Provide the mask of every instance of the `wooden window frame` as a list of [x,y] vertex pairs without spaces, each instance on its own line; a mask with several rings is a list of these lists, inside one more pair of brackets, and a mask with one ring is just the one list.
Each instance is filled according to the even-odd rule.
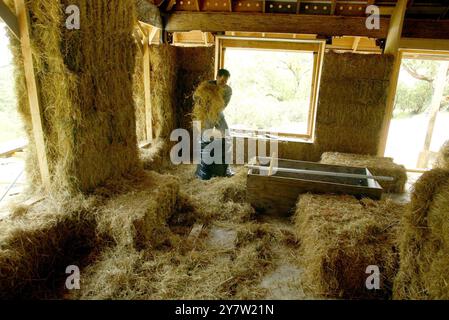
[[[307,132],[303,134],[284,132],[278,132],[278,138],[294,138],[308,141],[310,142],[314,140],[315,134],[316,113],[318,101],[319,87],[322,67],[326,43],[325,40],[314,39],[314,40],[274,38],[227,36],[216,36],[215,51],[215,75],[219,69],[225,66],[225,52],[226,48],[256,49],[263,50],[272,50],[302,52],[313,52],[314,59],[313,68],[311,90],[311,94],[307,124]],[[242,129],[238,130],[246,133],[255,131],[259,134],[268,134],[269,130],[260,130]]]
[[[449,41],[443,43],[442,47],[438,41],[439,40],[429,39],[405,39],[404,37],[403,42],[398,50],[392,73],[393,75],[390,81],[390,90],[391,100],[387,102],[386,114],[387,124],[387,128],[385,132],[382,132],[380,139],[380,143],[383,147],[379,150],[378,155],[384,157],[387,143],[390,132],[390,125],[393,118],[394,107],[397,95],[397,91],[399,84],[399,77],[403,59],[443,60],[449,60]],[[428,171],[428,169],[412,168],[405,168],[409,172],[415,172],[422,173]]]

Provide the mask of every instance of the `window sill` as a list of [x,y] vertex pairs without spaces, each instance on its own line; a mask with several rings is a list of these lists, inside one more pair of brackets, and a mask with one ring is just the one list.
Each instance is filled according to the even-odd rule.
[[312,144],[314,143],[313,139],[309,138],[299,137],[275,136],[276,135],[264,135],[262,134],[258,135],[254,135],[242,133],[239,133],[231,132],[230,137],[232,138],[255,139],[259,140],[276,141],[288,143],[287,142],[301,143]]

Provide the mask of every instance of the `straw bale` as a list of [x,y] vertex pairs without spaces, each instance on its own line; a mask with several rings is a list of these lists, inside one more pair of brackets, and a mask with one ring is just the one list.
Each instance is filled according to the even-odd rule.
[[[94,2],[86,0],[60,1],[35,0],[26,2],[30,13],[30,35],[40,97],[44,135],[53,191],[65,191],[71,193],[91,191],[97,186],[112,177],[118,177],[138,167],[138,160],[136,136],[136,127],[131,78],[134,70],[136,46],[133,34],[135,19],[135,11],[134,2],[121,0],[99,0]],[[24,121],[30,141],[33,142],[30,114],[24,82],[24,71],[18,41],[11,35],[16,75],[16,91],[19,98],[18,107]],[[65,27],[66,16],[64,8],[69,5],[76,5],[80,8],[81,30],[70,30]],[[27,173],[32,179],[33,185],[36,189],[39,184],[34,146],[31,142],[27,164]]]
[[330,52],[325,55],[323,64],[318,101],[315,148],[310,152],[316,152],[316,158],[320,156],[322,152],[333,151],[361,154],[377,154],[377,149],[382,123],[385,113],[386,101],[393,58],[387,55],[366,55],[347,53],[339,54]]
[[214,124],[218,121],[220,112],[224,111],[223,89],[219,86],[215,84],[204,81],[199,85],[195,91],[194,95],[194,99],[193,118],[204,123],[209,123]]
[[98,230],[102,233],[109,234],[116,243],[122,246],[130,246],[139,250],[145,248],[158,245],[166,241],[167,227],[166,222],[175,211],[179,189],[179,182],[175,177],[167,175],[163,175],[151,171],[145,173],[145,176],[133,186],[131,190],[110,199],[106,205],[102,208],[101,213],[97,218],[99,222]]
[[403,218],[400,245],[400,269],[394,283],[394,298],[399,299],[449,299],[449,223],[449,170],[437,168],[423,174],[413,187],[410,205]]
[[438,154],[436,162],[435,167],[439,168],[448,169],[449,171],[449,140],[445,142],[441,148]]
[[96,222],[91,208],[95,202],[93,199],[73,199],[64,202],[48,199],[28,209],[28,212],[20,217],[16,215],[9,219],[0,222],[0,288],[0,299],[53,299],[59,297],[63,291],[66,277],[65,271],[67,266],[72,265],[82,266],[86,263],[85,257],[98,245],[96,235]]
[[[398,256],[396,248],[397,230],[404,206],[388,201],[374,201],[366,198],[359,200],[352,196],[340,195],[317,195],[307,194],[300,196],[297,206],[296,213],[294,217],[298,240],[301,244],[301,260],[304,267],[304,289],[310,294],[316,297],[348,298],[352,299],[365,298],[388,298],[390,294],[393,280],[398,264]],[[380,290],[367,290],[365,283],[368,276],[366,270],[369,265],[377,265],[380,270]]]

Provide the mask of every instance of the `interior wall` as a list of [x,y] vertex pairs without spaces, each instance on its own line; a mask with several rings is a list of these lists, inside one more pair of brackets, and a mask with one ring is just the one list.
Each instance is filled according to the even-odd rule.
[[202,81],[214,79],[214,70],[215,52],[214,47],[176,47],[177,61],[177,80],[176,93],[178,121],[178,125],[180,128],[191,129],[192,125],[192,120],[191,113],[193,110],[193,93],[196,88]]
[[[385,113],[390,74],[393,66],[393,57],[387,55],[343,53],[327,52],[324,57],[316,117],[315,138],[312,144],[300,141],[283,141],[278,144],[279,157],[307,161],[319,161],[322,153],[329,151],[376,155],[379,141],[382,123]],[[172,103],[176,121],[176,127],[191,129],[191,113],[193,105],[192,94],[196,87],[201,81],[214,78],[214,47],[206,47],[188,48],[184,47],[171,47],[175,52],[174,70],[166,66],[160,66],[159,71],[170,75],[158,89],[151,94],[168,96],[154,105],[158,109],[163,108],[170,99],[170,92],[174,93],[175,98]],[[267,141],[267,155],[271,153]],[[249,141],[244,141],[246,151]]]
[[[180,128],[191,130],[191,114],[193,107],[193,91],[200,82],[214,77],[214,49],[209,47],[178,47],[167,45],[150,46],[151,84],[151,98],[154,142],[150,148],[141,151],[145,168],[156,170],[168,163],[171,148],[176,142],[170,141],[170,135],[173,129]],[[140,142],[145,140],[145,112],[141,54],[138,52],[136,71],[134,75],[134,98],[136,103],[137,133]]]
[[330,52],[325,55],[321,79],[316,122],[316,143],[318,147],[317,155],[327,151],[333,151],[376,155],[378,148],[382,124],[385,114],[390,75],[393,67],[393,57],[389,55],[344,53],[336,53]]
[[344,53],[326,52],[324,58],[318,100],[315,129],[315,138],[313,143],[290,141],[279,142],[279,158],[284,158],[308,161],[319,161],[322,153],[329,151],[376,155],[380,138],[382,122],[385,114],[390,75],[393,67],[393,57],[388,55]]

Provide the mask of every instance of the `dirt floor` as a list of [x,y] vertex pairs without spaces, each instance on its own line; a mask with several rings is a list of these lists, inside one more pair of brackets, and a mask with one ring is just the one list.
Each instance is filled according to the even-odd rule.
[[[230,252],[238,251],[243,242],[249,245],[258,243],[265,247],[266,253],[261,256],[255,256],[254,259],[260,259],[259,263],[251,262],[260,267],[256,274],[247,285],[244,296],[239,293],[237,297],[269,299],[314,299],[315,297],[307,296],[303,290],[301,278],[303,273],[298,255],[299,242],[296,238],[291,217],[279,217],[259,215],[246,205],[245,200],[246,169],[242,167],[235,167],[237,174],[231,178],[215,178],[209,181],[200,181],[194,177],[194,166],[183,166],[172,168],[166,172],[178,177],[181,181],[181,191],[190,196],[205,213],[207,217],[201,233],[206,237],[206,245],[203,249],[205,253],[209,250],[221,249],[223,254],[217,259],[226,259]],[[410,174],[408,183],[406,187],[407,192],[403,194],[384,194],[384,198],[390,198],[400,203],[408,203],[410,196],[408,190],[420,174]],[[208,208],[213,209],[208,212]],[[220,197],[223,201],[219,201]]]
[[[247,290],[247,298],[274,299],[309,299],[313,297],[306,297],[301,286],[301,278],[302,270],[298,265],[297,252],[299,244],[294,234],[293,222],[287,217],[274,217],[258,215],[245,202],[246,169],[242,167],[233,167],[237,174],[231,178],[215,178],[207,182],[199,180],[194,177],[195,166],[184,165],[172,169],[167,172],[181,178],[181,190],[197,201],[200,207],[212,207],[215,196],[221,193],[225,200],[221,204],[221,208],[217,208],[217,212],[210,212],[202,231],[207,237],[207,246],[204,250],[210,250],[220,249],[224,250],[221,258],[225,258],[229,253],[236,250],[244,242],[258,244],[266,250],[266,254],[260,257],[262,263],[259,270],[254,270],[257,275],[253,280],[251,285]],[[212,193],[212,197],[206,193]]]
[[[215,178],[208,181],[201,181],[194,176],[195,165],[182,165],[166,169],[162,172],[178,177],[180,185],[180,210],[167,222],[171,232],[167,240],[149,250],[138,251],[125,249],[104,248],[100,254],[95,256],[86,268],[82,270],[82,289],[77,292],[69,292],[63,297],[69,299],[261,299],[315,299],[304,293],[302,282],[303,271],[298,255],[300,243],[296,237],[291,217],[280,217],[260,215],[246,202],[246,169],[242,167],[234,167],[236,175],[230,178]],[[409,192],[401,195],[384,195],[400,203],[409,202]],[[406,191],[419,175],[411,173]]]

